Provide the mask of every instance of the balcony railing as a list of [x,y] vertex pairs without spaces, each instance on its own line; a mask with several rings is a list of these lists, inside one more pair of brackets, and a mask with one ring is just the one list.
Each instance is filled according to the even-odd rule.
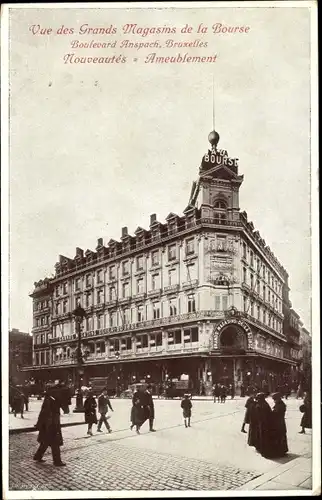
[[195,280],[192,280],[188,282],[183,283],[182,285],[182,289],[184,290],[188,289],[195,288],[198,286],[199,282],[196,278]]
[[137,301],[141,301],[145,299],[146,298],[146,294],[144,293],[141,293],[137,294],[133,296],[132,295],[132,299],[135,303]]
[[164,287],[164,293],[168,294],[169,293],[173,293],[179,291],[179,287],[180,288],[178,284],[174,285],[171,285]]
[[152,290],[148,292],[148,296],[149,298],[154,297],[156,297],[162,294],[160,293],[162,292],[161,288],[157,288],[159,289]]
[[[224,318],[224,311],[208,310],[201,310],[203,311],[198,311],[179,315],[152,320],[144,321],[138,323],[106,328],[98,330],[94,330],[82,333],[82,340],[93,337],[101,337],[107,335],[112,335],[117,333],[134,331],[138,330],[147,329],[154,327],[179,323],[186,321],[191,321],[199,319],[216,318],[220,319]],[[69,335],[71,336],[58,337],[50,339],[49,343],[59,343],[76,340],[77,336]]]

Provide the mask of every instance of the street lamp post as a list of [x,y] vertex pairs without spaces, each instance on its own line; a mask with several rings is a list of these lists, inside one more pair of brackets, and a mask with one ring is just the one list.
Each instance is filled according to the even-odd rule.
[[81,347],[81,325],[83,320],[87,316],[85,310],[81,306],[79,302],[76,308],[72,313],[74,317],[76,326],[76,331],[78,336],[77,349],[77,359],[76,357],[77,366],[76,377],[77,383],[76,406],[73,411],[75,413],[80,413],[84,412],[83,401],[81,390],[81,374],[83,366],[83,359]]

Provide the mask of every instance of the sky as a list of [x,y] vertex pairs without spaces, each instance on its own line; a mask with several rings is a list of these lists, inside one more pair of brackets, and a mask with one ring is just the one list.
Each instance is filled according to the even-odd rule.
[[[201,159],[208,147],[207,137],[213,126],[213,80],[215,97],[215,126],[221,136],[219,147],[227,150],[230,156],[239,158],[239,172],[245,176],[240,192],[240,205],[290,275],[291,303],[310,330],[311,268],[310,213],[310,39],[309,12],[307,8],[218,8],[213,6],[207,9],[30,9],[24,8],[11,10],[10,37],[10,151],[9,162],[10,328],[32,331],[32,300],[29,296],[35,281],[54,274],[54,266],[60,254],[74,258],[77,247],[95,249],[98,238],[119,239],[124,225],[132,235],[138,226],[149,227],[149,215],[156,212],[161,223],[170,212],[182,214],[189,198],[192,181],[196,180]],[[159,56],[182,54],[206,56],[217,54],[216,64],[145,64],[145,57],[156,49],[70,49],[72,40],[107,42],[112,39],[149,42],[166,40],[207,42],[207,48],[180,48],[156,51]],[[78,29],[84,22],[93,27],[115,25],[119,31],[115,37],[100,35],[84,36],[32,35],[30,25],[58,28],[62,25]],[[175,26],[179,29],[187,23],[195,28],[192,34],[158,35],[123,35],[120,28],[127,23],[136,23],[140,26]],[[63,55],[73,52],[88,56],[123,54],[129,59],[125,64],[64,64]],[[196,34],[196,27],[201,23],[210,27],[215,23],[232,26],[250,26],[248,34]]]

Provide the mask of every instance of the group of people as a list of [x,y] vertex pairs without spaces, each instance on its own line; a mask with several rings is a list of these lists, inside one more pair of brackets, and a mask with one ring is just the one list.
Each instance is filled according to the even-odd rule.
[[231,384],[227,387],[224,385],[218,383],[214,385],[212,390],[213,394],[214,401],[212,402],[217,403],[215,402],[225,403],[228,394],[230,395],[232,400],[235,396],[235,390],[233,385]]
[[10,388],[9,393],[9,404],[11,409],[11,413],[13,413],[15,417],[19,414],[23,420],[24,416],[24,410],[28,412],[29,404],[29,399],[28,395],[18,389],[14,388]]
[[[278,392],[271,395],[274,402],[273,409],[266,400],[267,394],[260,392],[259,393],[250,395],[245,404],[246,410],[241,432],[246,433],[245,425],[249,423],[248,438],[248,445],[254,447],[264,458],[279,458],[284,456],[288,453],[287,430],[285,421],[286,405],[282,398],[282,394]],[[311,413],[311,403],[310,396],[307,394],[302,405],[300,406],[300,410],[303,414],[301,425],[302,429],[299,433],[305,433],[305,428],[312,428]]]

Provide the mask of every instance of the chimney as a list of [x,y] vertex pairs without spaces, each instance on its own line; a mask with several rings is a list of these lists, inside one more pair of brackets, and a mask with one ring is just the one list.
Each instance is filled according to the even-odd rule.
[[103,238],[98,238],[97,242],[97,246],[99,247],[103,246]]
[[84,252],[81,248],[77,247],[76,250],[76,257],[78,257],[83,258],[84,254]]
[[122,238],[126,237],[127,235],[128,237],[128,229],[127,227],[123,227],[122,230]]
[[155,222],[157,221],[157,215],[155,214],[151,214],[150,217],[150,225],[151,225]]

